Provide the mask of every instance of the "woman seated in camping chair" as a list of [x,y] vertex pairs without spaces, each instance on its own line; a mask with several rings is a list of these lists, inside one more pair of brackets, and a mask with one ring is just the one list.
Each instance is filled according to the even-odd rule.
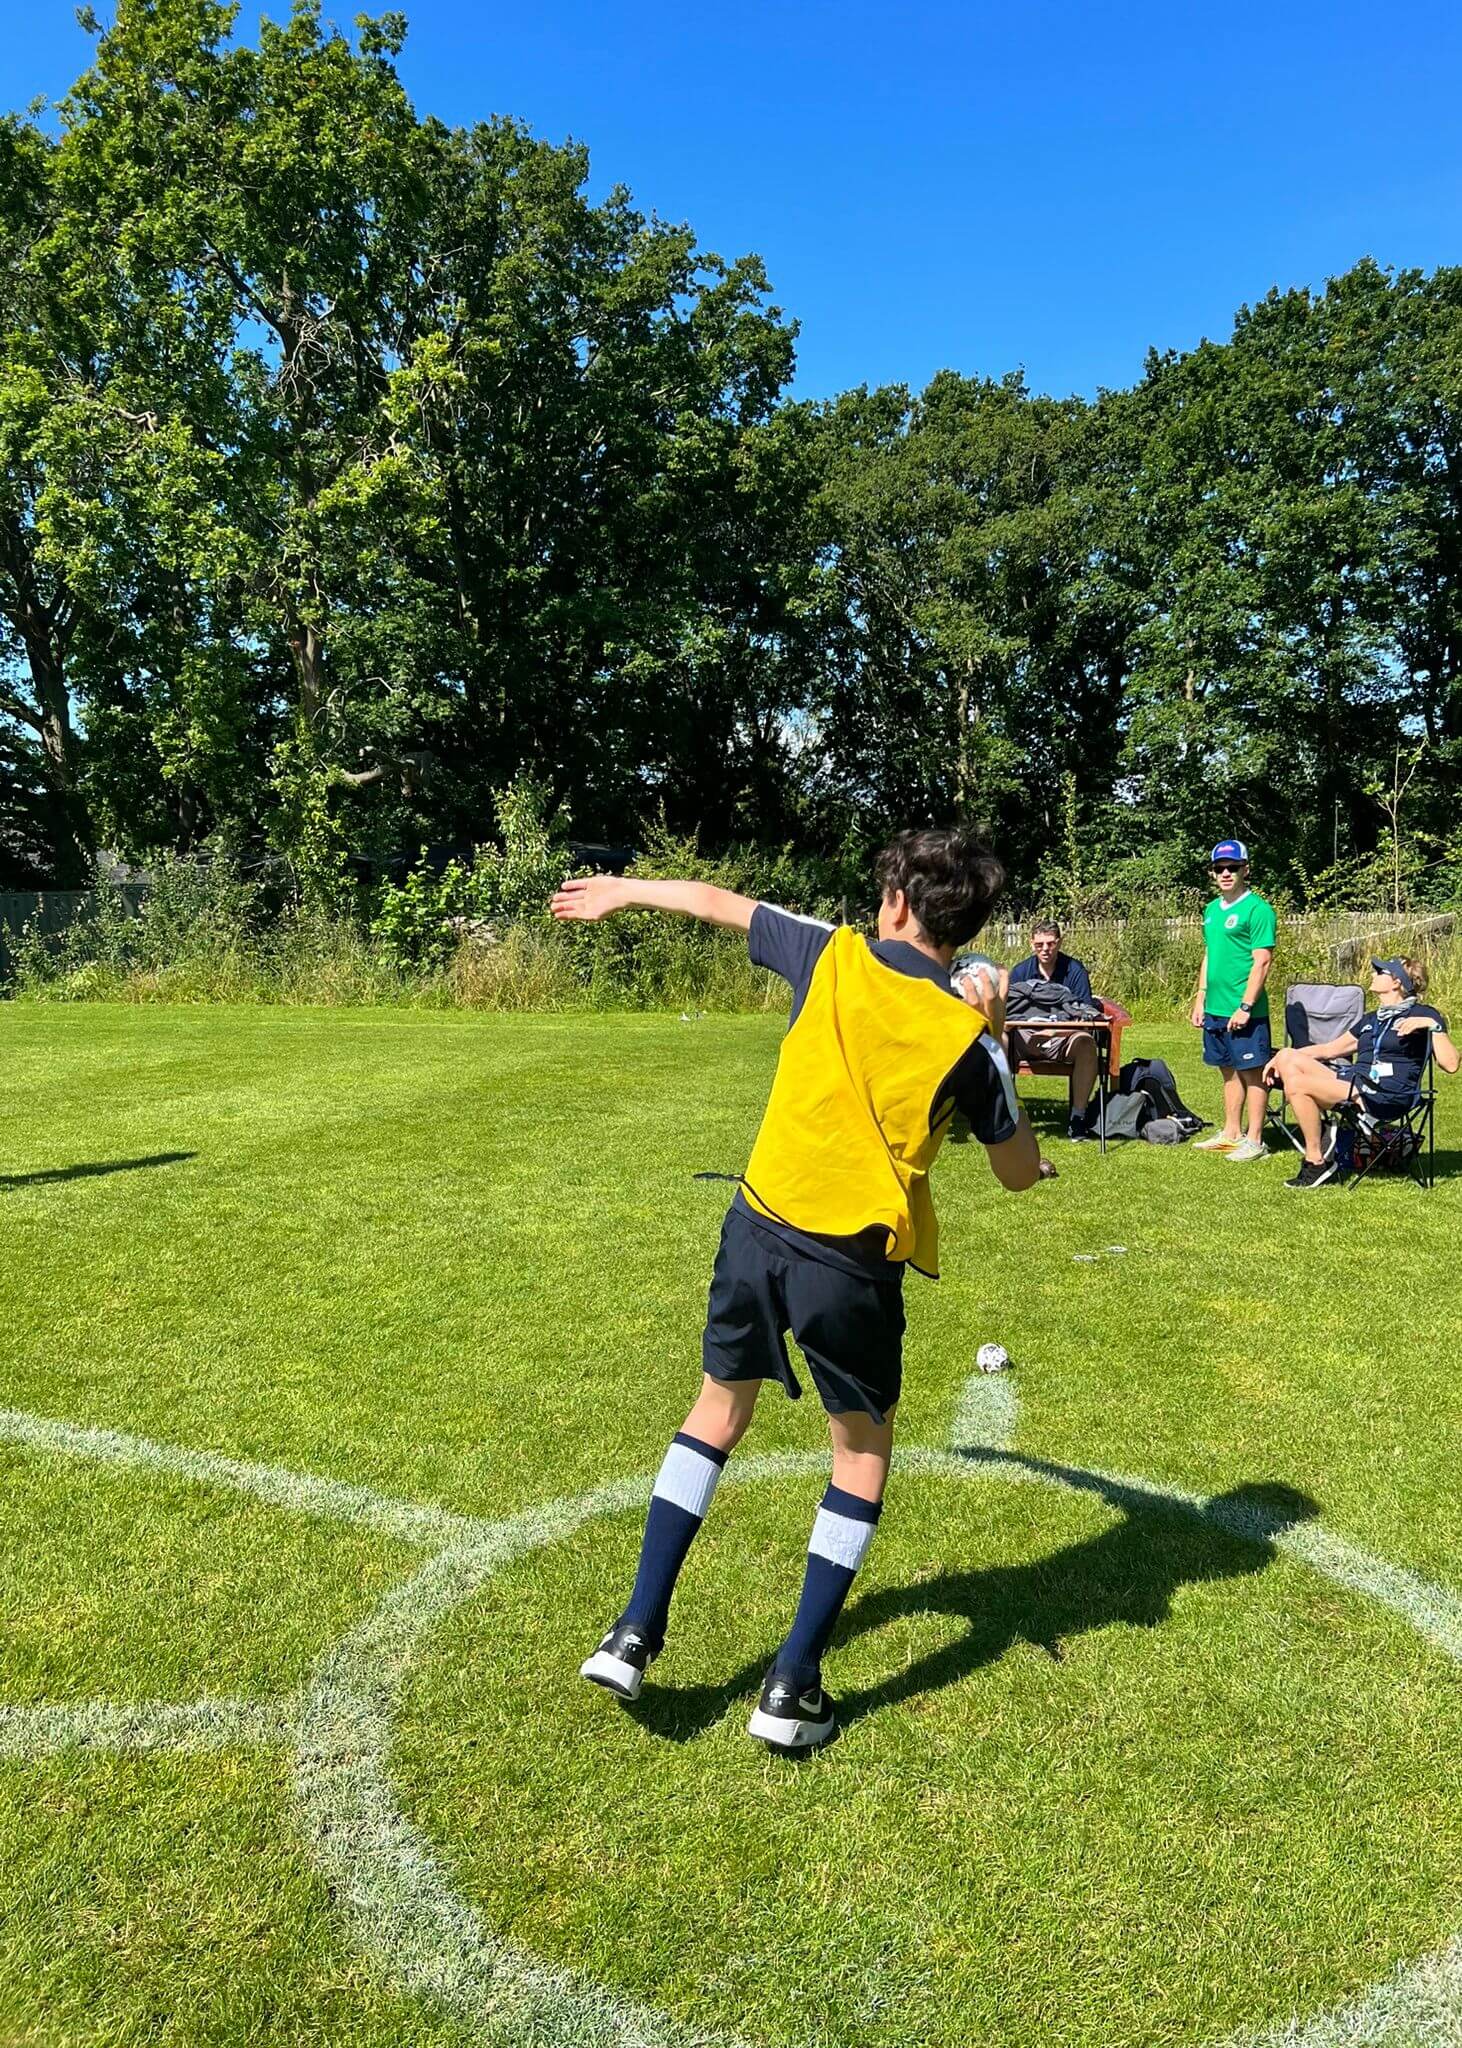
[[1445,1017],[1419,1000],[1427,985],[1426,966],[1416,959],[1372,959],[1371,989],[1378,1007],[1364,1016],[1354,1032],[1303,1049],[1286,1048],[1276,1053],[1264,1071],[1267,1084],[1281,1086],[1304,1139],[1305,1155],[1298,1174],[1286,1185],[1306,1190],[1333,1182],[1338,1170],[1335,1125],[1331,1123],[1327,1144],[1322,1138],[1323,1113],[1351,1103],[1381,1121],[1409,1112],[1417,1101],[1426,1064],[1428,1035],[1437,1065],[1448,1074],[1457,1072],[1462,1057],[1448,1035]]

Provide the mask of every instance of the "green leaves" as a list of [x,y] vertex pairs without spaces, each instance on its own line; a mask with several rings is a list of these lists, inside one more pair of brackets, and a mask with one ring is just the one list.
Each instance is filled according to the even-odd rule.
[[[349,860],[479,837],[493,797],[526,767],[590,834],[642,841],[653,820],[710,848],[794,840],[856,881],[889,831],[922,819],[970,818],[997,836],[1022,897],[1044,888],[1141,898],[1196,869],[1221,820],[1299,879],[1388,845],[1392,894],[1445,886],[1462,762],[1462,271],[1388,273],[1367,261],[1319,293],[1277,293],[1240,312],[1231,341],[1150,360],[1141,385],[1090,404],[1031,395],[1020,380],[938,375],[924,392],[858,389],[823,407],[785,401],[796,341],[756,256],[724,261],[614,192],[592,204],[584,149],[551,146],[508,119],[451,130],[413,108],[394,69],[406,23],[391,13],[342,34],[307,0],[247,38],[220,0],[123,0],[49,136],[31,120],[0,120],[0,870],[79,882],[100,839],[139,860],[214,844],[288,866],[298,900],[340,903]],[[1408,861],[1380,792],[1397,734],[1428,743],[1407,800]]]

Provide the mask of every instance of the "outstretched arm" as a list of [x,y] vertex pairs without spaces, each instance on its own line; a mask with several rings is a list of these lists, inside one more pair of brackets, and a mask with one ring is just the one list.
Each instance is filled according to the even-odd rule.
[[552,915],[559,920],[597,921],[616,912],[633,908],[652,909],[696,918],[716,925],[747,932],[758,901],[706,883],[604,876],[565,881],[551,900]]

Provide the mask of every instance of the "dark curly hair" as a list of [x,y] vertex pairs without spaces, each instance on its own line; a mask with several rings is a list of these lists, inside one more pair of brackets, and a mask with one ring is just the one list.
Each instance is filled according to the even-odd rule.
[[936,946],[958,947],[980,932],[1005,885],[1005,871],[999,859],[973,835],[959,828],[911,830],[898,835],[880,854],[874,866],[874,879],[883,899],[901,890],[926,938]]

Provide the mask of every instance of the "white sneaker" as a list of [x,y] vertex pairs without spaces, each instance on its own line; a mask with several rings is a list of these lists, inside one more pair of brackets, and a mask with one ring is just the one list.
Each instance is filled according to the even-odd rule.
[[1194,1143],[1189,1149],[1194,1151],[1231,1152],[1241,1141],[1227,1136],[1220,1132],[1211,1137]]
[[1266,1148],[1262,1142],[1246,1137],[1228,1151],[1227,1156],[1228,1163],[1247,1163],[1266,1156]]

